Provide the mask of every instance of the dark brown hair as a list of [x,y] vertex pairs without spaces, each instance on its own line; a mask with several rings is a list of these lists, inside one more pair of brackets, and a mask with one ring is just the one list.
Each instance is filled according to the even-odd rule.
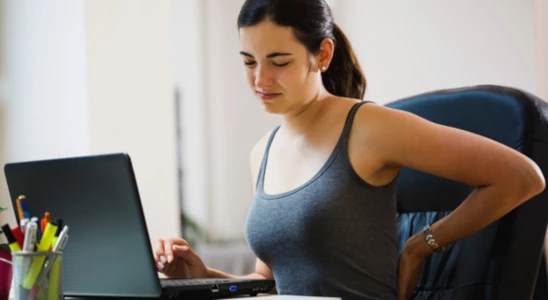
[[350,43],[345,35],[333,21],[331,11],[325,0],[246,0],[240,11],[238,19],[238,28],[253,26],[268,19],[281,26],[287,26],[292,28],[297,38],[307,49],[310,54],[317,54],[320,50],[321,42],[326,38],[332,39],[335,45],[333,57],[328,70],[323,74],[322,79],[325,88],[334,95],[359,99],[363,99],[366,87],[366,81],[365,77]]

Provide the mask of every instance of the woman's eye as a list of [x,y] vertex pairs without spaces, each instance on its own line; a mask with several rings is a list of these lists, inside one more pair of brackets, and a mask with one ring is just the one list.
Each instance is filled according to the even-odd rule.
[[250,66],[256,63],[253,61],[244,61],[244,63],[246,66]]
[[280,64],[274,63],[275,66],[279,67],[283,67],[289,64],[289,62],[284,63]]

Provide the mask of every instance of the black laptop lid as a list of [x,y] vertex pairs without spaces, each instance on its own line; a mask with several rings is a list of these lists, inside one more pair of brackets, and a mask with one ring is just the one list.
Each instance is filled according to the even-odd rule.
[[7,164],[4,169],[13,205],[17,196],[26,195],[28,208],[32,216],[42,217],[45,211],[49,211],[53,219],[62,218],[65,224],[69,226],[69,240],[63,255],[63,283],[65,296],[100,296],[159,297],[161,292],[137,187],[130,159],[125,153]]

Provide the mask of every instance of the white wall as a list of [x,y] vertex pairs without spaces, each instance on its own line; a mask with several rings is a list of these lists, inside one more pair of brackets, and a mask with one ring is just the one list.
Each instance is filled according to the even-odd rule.
[[204,3],[200,0],[186,0],[184,1],[173,1],[172,8],[173,25],[171,30],[173,38],[173,59],[174,79],[176,86],[180,89],[181,105],[182,151],[183,159],[183,209],[185,213],[203,226],[207,224],[209,201],[209,186],[207,182],[208,166],[207,152],[206,107],[204,95],[204,88],[208,87],[204,69],[205,65],[204,42],[204,13],[203,9]]
[[497,84],[518,87],[534,93],[538,93],[537,86],[536,52],[533,1],[472,1],[423,1],[401,2],[345,0],[336,2],[335,21],[339,23],[352,42],[369,81],[366,98],[381,103],[389,102],[399,98],[431,90],[479,84]]
[[[0,3],[2,7],[1,23],[2,33],[2,66],[1,73],[2,87],[0,107],[1,111],[3,148],[2,166],[7,162],[89,154],[87,100],[86,85],[84,0],[55,0],[34,2],[11,0],[5,0]],[[3,172],[2,171],[0,205],[11,206]],[[1,214],[0,219],[4,222],[8,221],[13,225],[14,210]]]
[[87,53],[91,151],[95,153],[128,152],[132,160],[149,232],[151,238],[179,236],[180,232],[179,206],[177,201],[176,174],[174,95],[172,51],[172,1],[123,0],[111,1],[86,1],[86,33]]
[[213,238],[228,239],[243,239],[244,222],[252,199],[252,185],[250,173],[249,156],[252,147],[258,139],[277,124],[278,117],[266,114],[245,82],[244,67],[239,53],[240,49],[237,27],[237,17],[243,0],[220,1],[208,0],[205,3],[205,55],[204,60],[206,64],[205,93],[207,106],[208,138],[207,142],[209,163],[208,170],[208,182],[211,193],[211,205],[207,223]]

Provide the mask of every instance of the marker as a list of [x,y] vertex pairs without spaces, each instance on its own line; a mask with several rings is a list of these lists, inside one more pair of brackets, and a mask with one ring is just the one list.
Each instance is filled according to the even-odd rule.
[[59,258],[57,258],[53,264],[53,265],[50,271],[49,281],[48,294],[48,300],[56,300],[61,298],[62,299],[59,294],[59,283],[61,275],[61,262]]
[[14,237],[19,245],[20,249],[21,248],[23,247],[24,239],[24,235],[20,227],[21,226],[16,226],[12,228],[12,232],[14,236]]
[[46,211],[44,214],[44,216],[40,221],[40,228],[42,232],[44,231],[47,224],[50,220],[50,213]]
[[[39,256],[34,258],[29,271],[23,283],[23,287],[28,290],[32,289],[37,279],[41,269],[43,263],[46,257],[43,256]],[[37,249],[38,252],[43,252],[48,251],[51,245],[52,238],[57,230],[57,225],[53,223],[49,222],[46,227],[43,234],[38,246]]]
[[[36,282],[36,284],[33,288],[30,294],[30,297],[33,298],[37,295],[40,290],[40,286],[46,278],[48,273],[49,273],[51,268],[58,262],[58,258],[52,261],[48,258],[45,263]],[[59,236],[57,241],[53,247],[53,252],[59,252],[63,250],[68,240],[68,230],[69,230],[68,226],[64,226],[64,227]],[[50,276],[50,289],[53,286],[58,286],[59,274],[52,273]],[[57,295],[57,292],[53,293]]]
[[57,231],[52,240],[52,247],[56,244],[60,233],[61,233],[61,230],[64,229],[63,226],[63,220],[59,218],[60,219],[56,219],[56,223],[58,226],[58,227]]
[[[49,279],[48,296],[47,300],[56,300],[60,298],[59,291],[59,283],[61,275],[61,262],[59,256],[52,265],[50,272]],[[59,236],[59,240],[54,247],[55,251],[62,251],[66,245],[69,237],[67,233],[69,228],[66,225],[63,229],[64,234]]]
[[9,246],[12,252],[21,251],[21,249],[10,228],[8,224],[6,224],[1,227],[8,241]]

